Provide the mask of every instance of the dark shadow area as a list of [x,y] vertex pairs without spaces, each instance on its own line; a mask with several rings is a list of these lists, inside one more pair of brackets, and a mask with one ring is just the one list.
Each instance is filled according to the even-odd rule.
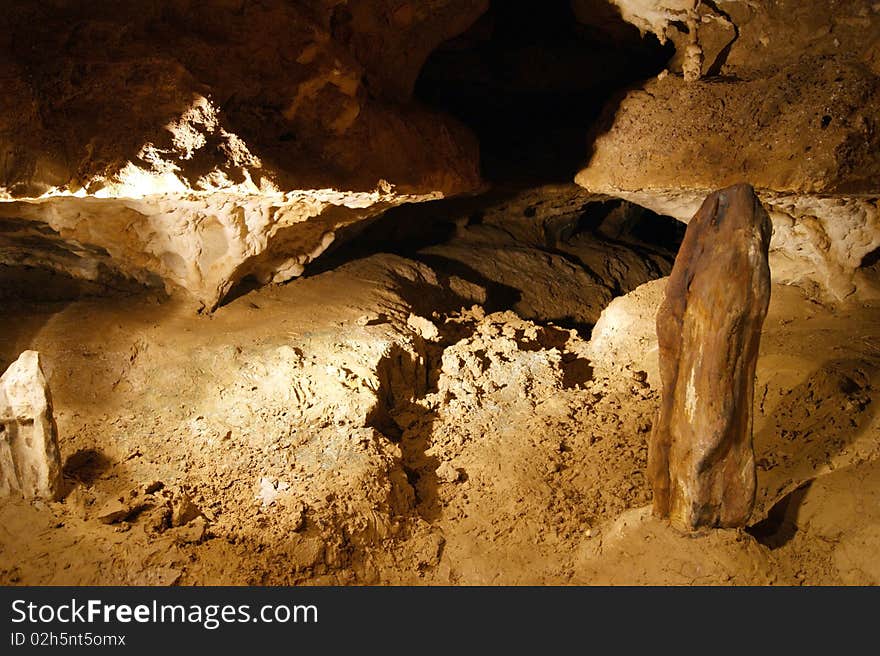
[[334,269],[345,263],[379,253],[390,253],[407,257],[421,249],[446,242],[454,236],[459,224],[481,224],[486,209],[495,206],[516,195],[518,190],[497,188],[481,194],[459,196],[421,203],[408,203],[390,209],[370,220],[361,221],[338,231],[333,245],[316,261],[308,266],[306,275],[313,276]]
[[864,255],[861,261],[859,267],[863,269],[872,268],[876,267],[877,264],[880,263],[880,247]]
[[778,501],[770,510],[765,519],[747,528],[746,531],[750,534],[760,543],[772,550],[782,547],[793,539],[798,529],[797,524],[797,517],[798,511],[812,483],[812,479]]
[[676,255],[683,240],[687,225],[672,217],[658,214],[629,202],[616,199],[593,203],[584,208],[576,227],[578,232],[593,231],[608,241],[631,246],[637,244],[642,247],[652,248],[661,253]]
[[246,295],[251,292],[261,288],[263,286],[254,275],[247,275],[236,283],[218,304],[217,309],[221,308],[230,304],[241,297]]
[[427,454],[432,442],[436,414],[415,402],[430,392],[436,392],[441,370],[441,361],[443,349],[464,335],[472,334],[472,329],[459,325],[450,333],[444,333],[440,343],[423,342],[424,369],[412,370],[410,355],[398,346],[393,347],[390,353],[382,358],[377,368],[378,383],[377,402],[368,415],[366,425],[380,432],[390,441],[401,446],[401,467],[406,480],[396,480],[395,485],[406,485],[411,489],[400,491],[401,499],[412,494],[417,512],[425,521],[433,521],[439,518],[441,513],[438,490],[440,484],[436,471],[440,464],[438,457]]
[[[590,300],[590,289],[600,296],[608,291],[613,297],[625,294],[641,283],[669,274],[685,230],[685,224],[623,200],[592,195],[571,184],[522,189],[504,186],[479,195],[399,206],[337,234],[334,247],[306,269],[305,277],[317,276],[356,261],[387,253],[427,266],[437,279],[428,297],[423,283],[400,278],[398,292],[417,314],[445,313],[479,304],[489,313],[510,310],[539,323],[550,323],[588,336],[598,315]],[[242,284],[229,295],[232,299],[249,290]],[[553,275],[566,276],[557,286],[547,282]],[[572,300],[575,293],[583,294],[584,304]]]
[[65,477],[88,486],[92,484],[113,465],[112,461],[101,451],[94,449],[82,449],[69,456],[63,465],[63,473]]
[[[485,288],[485,299],[481,304],[485,311],[489,314],[506,310],[514,307],[523,295],[520,289],[489,279],[475,269],[460,261],[439,255],[427,254],[419,254],[415,259],[426,264],[441,274],[444,286],[449,286],[449,279],[453,276],[479,287]],[[417,299],[407,299],[414,303]]]
[[568,0],[551,0],[516,2],[493,0],[488,11],[465,33],[441,45],[428,59],[415,86],[416,98],[456,117],[477,133],[481,146],[482,173],[487,180],[533,184],[570,181],[589,153],[588,130],[615,91],[661,72],[674,52],[672,45],[662,46],[653,35],[643,39],[636,28],[624,22],[607,2],[599,2],[580,18],[592,24],[580,23]]
[[[612,246],[621,246],[660,256],[672,263],[687,229],[685,224],[671,217],[660,215],[624,200],[600,198],[585,201],[573,212],[567,208],[557,213],[536,218],[535,207],[528,207],[522,217],[505,214],[503,223],[498,221],[499,209],[508,201],[515,198],[523,190],[504,187],[477,195],[456,197],[423,203],[406,204],[390,209],[373,219],[360,222],[338,232],[334,244],[316,261],[308,266],[305,276],[314,276],[334,269],[346,263],[381,253],[387,253],[426,261],[419,251],[450,242],[468,228],[487,224],[487,215],[494,214],[491,223],[501,228],[509,220],[511,224],[538,221],[542,224],[543,242],[530,245],[567,259],[597,278],[584,261],[560,247],[580,235],[591,235]],[[256,280],[245,278],[224,299],[223,305],[259,287]]]
[[[164,291],[146,287],[136,281],[114,274],[109,268],[99,264],[99,268],[103,274],[99,280],[90,280],[74,277],[64,271],[23,265],[19,266],[0,265],[0,301],[13,300],[39,302],[71,302],[82,298],[130,296],[152,292],[164,298]],[[71,268],[76,268],[75,262]]]
[[10,317],[15,317],[15,321],[6,321],[0,333],[0,374],[25,351],[34,348],[40,332],[58,315],[75,302],[86,299],[101,298],[111,302],[134,299],[141,299],[148,304],[168,299],[164,289],[145,287],[135,281],[116,276],[108,269],[101,267],[103,276],[97,281],[78,279],[62,271],[28,266],[0,265],[0,313]]

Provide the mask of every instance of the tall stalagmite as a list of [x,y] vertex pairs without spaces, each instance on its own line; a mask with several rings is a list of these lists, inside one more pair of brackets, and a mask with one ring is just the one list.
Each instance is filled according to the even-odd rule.
[[662,394],[661,408],[651,436],[648,469],[654,493],[654,512],[682,529],[745,526],[753,509],[755,490],[755,469],[752,439],[754,380],[761,330],[770,299],[769,243],[772,229],[769,217],[749,184],[738,184],[710,194],[690,223],[669,280],[665,299],[657,315]]

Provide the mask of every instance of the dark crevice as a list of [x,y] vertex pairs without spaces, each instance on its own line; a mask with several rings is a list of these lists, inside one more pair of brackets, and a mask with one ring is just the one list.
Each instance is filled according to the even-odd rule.
[[482,304],[487,313],[491,313],[510,309],[519,301],[522,295],[521,291],[514,287],[493,281],[466,264],[445,256],[430,254],[416,254],[414,258],[446,276],[455,276],[486,290],[486,301]]
[[[0,300],[11,300],[45,302],[64,302],[87,298],[105,297],[114,298],[141,296],[163,301],[167,296],[157,281],[149,286],[118,274],[102,263],[96,267],[98,274],[95,280],[75,277],[65,271],[63,267],[54,262],[44,266],[0,264]],[[68,260],[74,264],[79,262],[79,258],[72,257]],[[53,268],[53,263],[59,268]]]
[[880,262],[880,248],[877,248],[866,254],[862,259],[860,263],[860,268],[869,268],[874,266]]
[[706,75],[710,77],[714,77],[720,75],[721,71],[725,64],[734,45],[740,37],[740,31],[738,26],[728,13],[719,8],[718,4],[712,0],[703,0],[704,4],[719,16],[728,21],[734,31],[734,38],[719,52],[714,61],[707,70]]
[[255,276],[251,275],[247,275],[237,282],[222,299],[218,306],[220,308],[229,305],[234,301],[250,292],[258,289],[263,286]]
[[[347,233],[338,233],[334,248],[307,269],[306,276],[316,276],[357,260],[387,253],[427,266],[435,273],[439,287],[426,294],[425,284],[401,279],[398,291],[418,315],[430,316],[432,312],[451,312],[477,303],[488,312],[513,310],[536,322],[550,322],[589,336],[594,320],[576,312],[563,298],[554,312],[544,313],[552,304],[534,314],[534,301],[543,293],[527,271],[517,272],[518,263],[532,263],[537,272],[576,270],[598,288],[604,287],[615,297],[629,292],[636,285],[669,273],[685,230],[685,224],[624,201],[591,196],[571,185],[560,192],[558,187],[546,187],[516,193],[493,191],[482,195],[397,207]],[[635,262],[642,273],[627,273]]]
[[747,531],[760,543],[772,550],[780,548],[790,542],[797,532],[797,513],[813,481],[809,481],[778,501],[769,511],[766,518],[748,528]]

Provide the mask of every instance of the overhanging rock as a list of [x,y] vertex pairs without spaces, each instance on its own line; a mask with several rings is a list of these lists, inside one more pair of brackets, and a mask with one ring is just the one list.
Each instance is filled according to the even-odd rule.
[[251,275],[263,284],[286,281],[303,273],[305,266],[332,244],[339,229],[378,214],[396,204],[434,199],[442,194],[398,195],[388,187],[372,192],[343,192],[327,189],[251,194],[228,192],[150,195],[142,198],[104,198],[63,196],[0,202],[0,264],[41,267],[63,272],[77,278],[111,284],[118,278],[131,279],[147,285],[162,286],[171,294],[181,293],[212,310],[238,280]]

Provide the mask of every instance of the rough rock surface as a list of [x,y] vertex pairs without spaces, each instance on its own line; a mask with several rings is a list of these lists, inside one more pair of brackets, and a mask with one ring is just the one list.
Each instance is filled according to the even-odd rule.
[[[0,199],[18,203],[0,203],[0,263],[39,265],[91,280],[125,277],[183,291],[210,308],[240,279],[250,274],[264,281],[289,279],[328,244],[336,227],[364,218],[393,204],[475,189],[479,184],[476,142],[462,125],[407,101],[421,58],[409,55],[415,42],[422,54],[465,27],[485,9],[485,1],[441,0],[426,8],[409,3],[247,2],[232,0],[206,5],[178,0],[162,0],[133,4],[71,0],[43,3],[15,0],[5,4],[0,23],[0,76],[4,90],[0,108]],[[222,48],[224,65],[217,66],[217,52]]]
[[[581,187],[570,183],[524,189],[497,189],[482,196],[457,198],[396,208],[355,236],[341,237],[341,243],[350,245],[343,259],[395,248],[398,253],[420,260],[449,280],[450,287],[459,298],[459,307],[478,303],[491,311],[510,308],[523,318],[584,327],[593,325],[611,298],[670,271],[679,240],[675,236],[683,226],[668,218],[660,219],[637,205],[587,193]],[[440,300],[421,299],[423,313],[437,311]],[[651,238],[668,227],[672,230],[659,241]]]
[[55,421],[53,416],[51,396],[41,368],[39,353],[29,350],[23,352],[0,378],[0,496],[19,495],[27,499],[40,498],[53,500],[59,498],[62,492],[61,466]]
[[[415,260],[380,252],[282,286],[261,288],[227,303],[211,316],[194,315],[138,296],[76,298],[54,303],[3,300],[3,310],[16,317],[0,335],[0,368],[31,347],[47,355],[66,478],[74,488],[62,503],[36,504],[0,498],[0,581],[6,584],[480,584],[655,583],[660,584],[839,583],[876,580],[878,459],[880,448],[877,391],[880,387],[880,301],[817,304],[795,287],[775,284],[757,368],[755,435],[758,487],[753,532],[719,530],[685,536],[642,511],[652,500],[645,472],[649,435],[659,401],[659,388],[635,377],[657,346],[654,319],[660,295],[642,287],[614,307],[622,331],[606,334],[606,354],[565,328],[524,320],[508,312],[431,312],[430,307],[457,301],[450,277]],[[841,482],[835,495],[807,495],[800,521],[796,490],[852,471],[859,462],[873,465]],[[173,509],[186,495],[205,517],[174,527]],[[107,500],[120,499],[113,524],[100,521]],[[796,521],[795,538],[772,552],[766,545],[783,543]],[[534,284],[534,295],[544,282],[525,275],[518,284]],[[606,367],[608,362],[630,367],[625,376]],[[787,502],[786,519],[777,531],[774,521]]]
[[644,371],[647,383],[656,390],[661,387],[659,368],[659,352],[657,344],[656,323],[657,311],[664,297],[668,278],[665,277],[642,284],[630,292],[611,301],[602,312],[592,331],[588,355],[592,365],[599,374],[612,378],[628,372]]
[[[406,58],[407,43],[418,39],[422,49],[434,46],[478,17],[486,2],[436,0],[430,10],[411,8],[409,21],[384,21],[393,4],[404,10],[403,3],[359,3],[355,8],[328,2],[289,2],[278,0],[256,3],[228,0],[204,5],[183,0],[155,0],[130,5],[109,1],[62,0],[48,3],[13,0],[4,6],[1,45],[5,93],[0,108],[0,141],[5,155],[0,184],[14,197],[34,197],[56,188],[96,193],[120,172],[165,179],[176,188],[211,188],[245,182],[245,168],[258,186],[266,176],[281,190],[337,186],[360,191],[371,190],[380,177],[407,189],[451,190],[469,187],[475,180],[472,144],[460,127],[422,108],[392,103],[379,84],[367,85],[370,78],[399,79],[406,91],[420,60]],[[366,40],[382,43],[366,56],[358,43]],[[223,66],[217,66],[218,49],[223,53]],[[357,54],[371,60],[367,67]]]
[[654,512],[682,529],[744,526],[752,513],[755,496],[755,462],[752,440],[754,381],[761,331],[770,301],[770,273],[767,261],[771,227],[769,217],[749,185],[737,185],[710,195],[689,226],[666,289],[666,296],[657,316],[662,391],[661,406],[651,437],[648,472],[654,492]]
[[307,265],[335,241],[337,231],[397,204],[437,198],[439,193],[419,196],[396,194],[387,185],[372,192],[341,192],[329,189],[243,194],[224,192],[177,195],[146,195],[140,198],[80,198],[58,197],[0,202],[0,263],[7,265],[45,267],[78,278],[120,288],[127,279],[163,289],[170,294],[182,292],[202,306],[212,310],[236,283],[249,275],[260,283],[282,282],[301,274]]
[[[676,46],[676,55],[670,63],[670,69],[679,73],[694,60],[699,59],[701,65],[696,77],[721,73],[748,73],[775,68],[781,60],[796,61],[807,51],[814,55],[839,55],[843,51],[853,59],[868,64],[877,73],[880,38],[880,27],[876,19],[880,9],[872,0],[834,0],[829,3],[805,2],[801,0],[776,0],[772,2],[756,2],[748,0],[718,0],[711,2],[696,0],[607,0],[617,8],[622,18],[645,32],[654,33],[662,41],[671,40]],[[606,0],[575,0],[575,5],[587,7],[593,11]]]
[[623,15],[641,29],[675,40],[679,53],[688,37],[679,27],[696,25],[697,43],[716,20],[704,21],[693,13],[709,9],[734,25],[737,37],[703,67],[700,80],[685,81],[672,61],[670,69],[608,104],[605,119],[594,129],[589,164],[577,175],[577,182],[591,191],[618,196],[687,222],[708,192],[746,179],[757,189],[774,222],[771,262],[775,280],[813,288],[814,295],[840,299],[864,288],[860,266],[880,245],[880,185],[880,144],[876,127],[880,119],[880,80],[876,61],[880,36],[880,5],[862,0],[842,0],[831,5],[784,0],[772,3],[615,0]]

